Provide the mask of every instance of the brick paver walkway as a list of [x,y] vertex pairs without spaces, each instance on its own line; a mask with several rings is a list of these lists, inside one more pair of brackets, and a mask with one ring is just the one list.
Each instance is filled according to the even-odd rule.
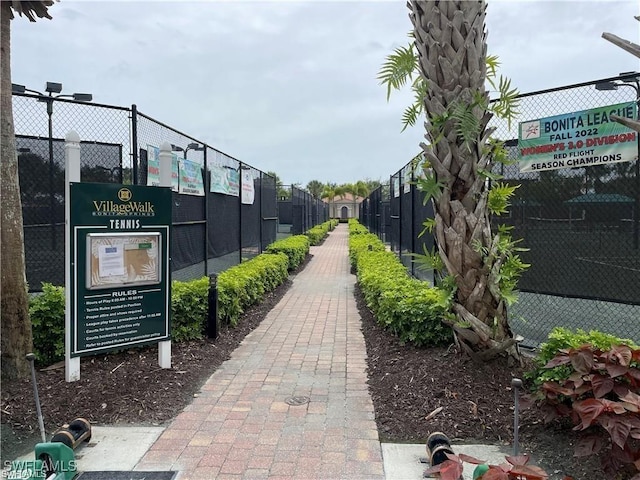
[[[207,381],[198,397],[176,418],[137,465],[136,470],[178,470],[178,480],[205,479],[275,478],[290,479],[384,479],[382,456],[371,399],[367,387],[365,343],[360,329],[361,323],[353,295],[354,277],[349,273],[347,225],[341,224],[331,233],[322,246],[312,248],[313,257],[303,272],[296,276],[289,291],[256,329],[250,333],[232,355]],[[308,403],[292,406],[286,402],[292,400],[309,398]]]

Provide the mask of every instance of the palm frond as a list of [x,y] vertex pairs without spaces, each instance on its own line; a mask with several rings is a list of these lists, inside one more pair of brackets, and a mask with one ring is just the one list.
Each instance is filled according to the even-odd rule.
[[397,47],[392,54],[388,55],[379,72],[377,78],[381,84],[387,86],[387,101],[389,100],[392,90],[400,90],[408,81],[412,81],[415,75],[419,72],[418,65],[418,58],[412,43],[407,46]]
[[497,72],[501,64],[497,55],[487,55],[485,62],[487,70],[487,80],[494,89],[496,88],[494,80],[497,76]]
[[442,182],[439,182],[434,174],[425,174],[425,176],[417,179],[416,183],[419,190],[425,194],[424,203],[426,204],[427,201],[432,198],[438,199],[442,192],[444,185]]
[[519,93],[517,89],[511,87],[511,80],[505,77],[501,76],[500,77],[498,88],[499,96],[498,100],[492,104],[492,111],[499,117],[507,120],[509,129],[511,127],[511,123],[519,113],[517,109],[519,108]]
[[415,125],[423,110],[423,107],[421,103],[414,103],[406,108],[402,116],[402,122],[403,126],[401,132],[407,129],[407,127]]
[[473,106],[458,101],[453,107],[451,113],[451,117],[454,121],[458,137],[463,140],[463,143],[470,149],[474,142],[477,140],[480,129],[480,122],[473,112]]
[[439,272],[444,270],[444,264],[435,246],[430,252],[427,248],[425,244],[422,245],[423,250],[423,254],[415,253],[409,253],[405,255],[412,257],[414,262],[419,270],[424,271],[435,270],[433,271]]
[[[48,8],[54,4],[54,0],[13,0],[11,3],[11,9],[18,13],[21,17],[23,15],[28,18],[31,22],[35,22],[36,18],[45,18],[50,19],[52,18],[48,12]],[[10,9],[10,18],[14,17]]]
[[500,215],[507,212],[510,204],[509,201],[511,197],[519,186],[520,185],[510,185],[503,183],[498,183],[491,188],[488,197],[488,208],[493,214]]

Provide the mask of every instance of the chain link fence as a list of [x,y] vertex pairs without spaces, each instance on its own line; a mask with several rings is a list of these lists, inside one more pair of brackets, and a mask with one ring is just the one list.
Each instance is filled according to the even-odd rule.
[[390,184],[384,184],[371,192],[368,197],[363,200],[360,211],[360,222],[368,227],[369,231],[377,235],[384,243],[390,243],[391,222],[390,205]]
[[314,226],[329,220],[329,205],[319,198],[315,198],[308,192],[293,185],[286,185],[279,188],[278,199],[278,221],[277,230],[280,237],[302,234]]
[[[23,211],[27,281],[31,292],[41,291],[43,282],[64,285],[64,137],[71,129],[79,133],[81,140],[81,182],[88,182],[151,185],[154,179],[150,163],[164,141],[172,145],[177,164],[172,197],[172,215],[173,221],[171,255],[172,279],[188,280],[220,272],[260,253],[276,239],[278,216],[275,178],[138,111],[135,105],[129,108],[81,102],[42,95],[13,94],[13,106]],[[199,181],[196,187],[187,192],[180,172],[187,167]]]
[[[521,277],[519,302],[510,308],[510,324],[514,332],[525,337],[524,345],[534,347],[545,341],[549,332],[556,326],[588,330],[595,329],[640,342],[640,251],[639,246],[640,176],[637,152],[633,161],[528,172],[521,172],[517,161],[523,153],[518,149],[518,123],[602,107],[638,101],[638,84],[624,82],[628,77],[616,77],[520,95],[517,119],[510,124],[494,118],[490,125],[496,128],[494,137],[504,141],[513,164],[496,166],[502,178],[495,181],[517,186],[508,213],[492,218],[494,231],[500,223],[513,227],[513,237],[522,239],[522,247],[529,249],[521,253],[523,260],[532,265]],[[434,239],[428,233],[417,239],[423,220],[433,215],[431,204],[423,205],[423,197],[414,184],[415,179],[411,162],[390,177],[389,220],[385,218],[386,199],[381,192],[370,194],[360,220],[388,243],[412,274],[427,280],[433,279],[431,273],[418,271],[410,255],[432,249]],[[634,144],[640,149],[638,135],[633,133]]]
[[64,179],[64,137],[68,131],[75,130],[81,135],[81,181],[86,182],[118,183],[131,173],[131,162],[129,156],[130,126],[128,109],[95,104],[89,104],[44,96],[40,97],[30,95],[14,94],[13,103],[16,142],[23,214],[26,273],[30,291],[41,291],[43,281],[59,285],[64,285]]

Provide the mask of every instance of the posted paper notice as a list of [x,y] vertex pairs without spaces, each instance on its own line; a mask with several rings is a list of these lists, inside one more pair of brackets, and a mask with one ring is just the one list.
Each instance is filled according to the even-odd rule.
[[98,260],[99,270],[99,276],[102,277],[121,276],[125,274],[124,253],[123,245],[99,245],[99,256]]

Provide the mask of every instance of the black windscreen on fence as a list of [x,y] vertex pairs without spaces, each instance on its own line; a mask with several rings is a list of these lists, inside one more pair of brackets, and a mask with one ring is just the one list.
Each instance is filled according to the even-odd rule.
[[400,174],[399,172],[394,175],[392,175],[390,183],[390,229],[389,233],[390,233],[389,239],[391,251],[398,253],[400,253],[401,221],[400,212],[401,214],[400,187]]
[[290,228],[293,223],[292,214],[292,203],[289,199],[289,201],[277,201],[278,209],[278,221],[280,225],[285,225]]
[[522,253],[522,258],[532,266],[525,271],[519,284],[522,290],[550,294],[640,304],[638,289],[640,282],[640,258],[635,226],[634,205],[636,195],[635,162],[533,173],[521,173],[515,165],[504,167],[504,180],[521,186],[516,190],[508,216],[499,220],[514,227],[514,236],[522,239],[522,244],[529,250]]
[[412,190],[414,186],[411,184],[412,176],[409,164],[399,172],[400,184],[400,250],[401,254],[400,258],[403,264],[413,273],[413,261],[410,255],[413,250],[414,235],[413,226],[413,199]]
[[[41,291],[42,282],[64,285],[64,136],[71,130],[76,130],[81,139],[81,181],[149,185],[154,175],[157,181],[157,154],[163,145],[171,146],[173,185],[171,267],[173,279],[189,280],[213,273],[218,273],[260,253],[277,238],[278,227],[285,219],[279,221],[277,199],[279,190],[275,178],[138,111],[136,107],[126,108],[55,98],[51,98],[53,114],[49,124],[45,105],[36,94],[13,94],[13,106],[23,209],[26,273],[30,291]],[[292,187],[295,197],[290,197],[303,211],[296,228],[302,233],[320,221],[319,209],[312,211],[309,193]],[[326,205],[322,205],[323,221],[328,219]],[[294,223],[290,208],[288,224]]]
[[[414,244],[413,251],[422,255],[426,251],[431,253],[435,244],[432,233],[424,230],[423,221],[434,217],[433,203],[430,201],[424,202],[424,193],[417,188],[413,188],[411,194],[413,198],[412,202],[413,214],[413,228]],[[413,275],[420,279],[428,281],[433,284],[434,282],[434,271],[420,267],[414,263],[413,270]]]
[[260,183],[259,172],[252,170],[243,179],[242,187],[251,189],[253,192],[249,199],[245,199],[245,202],[252,201],[249,203],[242,203],[241,208],[241,233],[242,259],[251,258],[260,253],[261,208],[261,187]]
[[197,196],[180,194],[174,191],[172,194],[173,207],[172,205],[172,216],[174,224],[178,223],[204,221],[205,219],[205,196]]
[[[16,140],[16,147],[18,151],[18,165],[23,217],[26,273],[30,291],[41,291],[43,282],[59,285],[64,285],[65,274],[64,259],[64,231],[65,211],[64,190],[65,172],[64,139],[52,139],[17,135]],[[122,145],[99,142],[81,142],[80,171],[81,182],[112,183],[119,182],[123,174],[122,161]]]
[[209,197],[209,215],[208,219],[209,247],[209,258],[221,257],[235,252],[239,252],[240,248],[239,237],[240,233],[238,220],[239,216],[239,198],[236,196],[221,194],[211,194]]
[[261,212],[261,224],[262,250],[265,250],[269,244],[273,243],[276,239],[278,222],[278,209],[276,199],[276,179],[262,172],[260,180]]
[[[172,272],[177,272],[189,268],[190,275],[181,275],[180,279],[201,277],[205,275],[204,265],[205,259],[205,223],[198,224],[174,225],[172,229],[171,258],[171,264]],[[196,271],[197,275],[193,275]]]

